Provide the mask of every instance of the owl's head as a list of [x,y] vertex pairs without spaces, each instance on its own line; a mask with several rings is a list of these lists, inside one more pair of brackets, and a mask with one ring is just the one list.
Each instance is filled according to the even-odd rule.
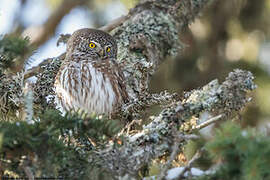
[[76,52],[80,53],[84,53],[91,56],[95,57],[106,58],[116,58],[117,54],[117,45],[113,37],[107,33],[100,30],[85,28],[75,31],[69,39],[67,45],[67,53],[76,53]]

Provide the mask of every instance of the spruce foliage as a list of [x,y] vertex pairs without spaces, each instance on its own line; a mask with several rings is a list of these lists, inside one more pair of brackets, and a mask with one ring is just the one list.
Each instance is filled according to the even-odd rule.
[[22,38],[15,36],[7,36],[7,35],[1,38],[0,39],[0,74],[4,73],[2,71],[9,68],[13,65],[14,59],[20,56],[23,56],[29,49],[29,40],[26,36],[26,38]]
[[[88,118],[87,122],[83,119],[76,115],[68,115],[63,117],[57,110],[47,110],[45,113],[40,115],[40,119],[33,124],[28,124],[27,122],[19,120],[11,122],[5,121],[0,123],[0,150],[1,154],[0,163],[1,164],[0,171],[4,177],[15,177],[13,176],[7,176],[7,172],[12,172],[20,177],[26,177],[22,168],[28,165],[31,166],[31,170],[36,173],[34,177],[55,177],[68,178],[76,176],[77,178],[89,177],[89,173],[88,168],[96,165],[88,162],[88,157],[96,148],[101,147],[120,129],[119,122],[116,120],[101,119],[100,117],[93,116]],[[90,141],[95,142],[95,147]]]
[[221,129],[217,130],[215,138],[211,141],[206,144],[206,148],[209,153],[213,159],[213,163],[219,164],[218,169],[214,174],[198,178],[199,179],[211,179],[234,180],[257,180],[270,179],[270,138],[261,134],[257,131],[253,129],[247,129],[243,130],[240,126],[234,123],[230,122],[222,125]]

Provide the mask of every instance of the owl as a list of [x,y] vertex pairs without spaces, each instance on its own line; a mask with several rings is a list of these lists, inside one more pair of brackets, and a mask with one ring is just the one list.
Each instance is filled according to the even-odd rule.
[[87,113],[104,114],[110,114],[115,112],[120,106],[128,101],[128,95],[126,89],[123,73],[116,61],[117,55],[117,44],[113,37],[107,33],[99,30],[86,28],[75,31],[69,39],[67,43],[67,50],[65,59],[62,63],[56,77],[55,82],[56,102],[58,106],[63,113],[76,111],[74,112],[82,111]]

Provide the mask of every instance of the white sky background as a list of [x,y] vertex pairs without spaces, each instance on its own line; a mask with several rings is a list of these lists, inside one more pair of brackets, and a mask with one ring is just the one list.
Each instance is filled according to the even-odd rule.
[[[68,14],[64,17],[57,28],[54,36],[47,42],[45,44],[35,51],[34,55],[29,58],[32,62],[31,66],[34,66],[38,64],[43,60],[50,57],[54,57],[59,55],[65,51],[65,45],[62,44],[57,48],[56,43],[61,34],[71,33],[78,29],[86,27],[94,28],[91,19],[91,13],[82,7],[79,7],[74,9]],[[46,4],[45,0],[28,0],[28,1],[25,7],[22,11],[21,19],[24,26],[26,27],[38,25],[42,25],[46,21],[49,16],[51,12],[50,8]],[[20,0],[0,0],[0,36],[8,33],[14,29],[13,25],[13,20],[18,17],[18,12],[20,8]],[[123,4],[119,0],[115,0],[108,4],[104,7],[104,19],[108,22],[118,17],[126,14],[127,10]]]

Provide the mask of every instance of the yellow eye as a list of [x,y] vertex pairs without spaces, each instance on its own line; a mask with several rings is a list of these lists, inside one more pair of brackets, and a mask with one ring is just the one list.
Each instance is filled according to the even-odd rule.
[[95,48],[96,46],[96,44],[92,42],[89,44],[90,49],[91,48]]
[[108,46],[106,49],[107,52],[110,52],[111,50],[110,46],[109,48]]

